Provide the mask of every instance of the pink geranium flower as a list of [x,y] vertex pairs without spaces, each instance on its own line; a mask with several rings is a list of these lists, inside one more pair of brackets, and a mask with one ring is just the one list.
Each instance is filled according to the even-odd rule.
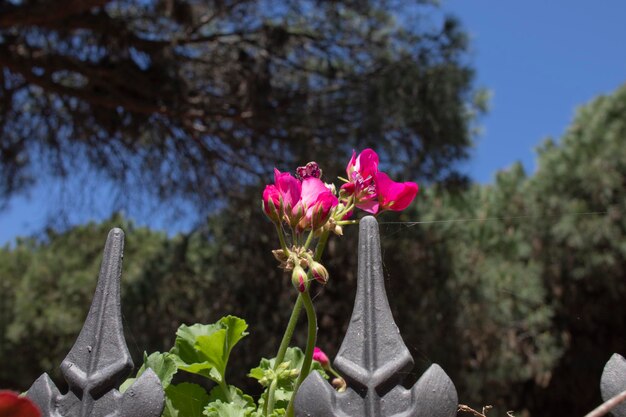
[[375,176],[378,171],[378,165],[379,159],[377,154],[371,149],[366,149],[357,156],[355,151],[346,168],[347,178],[348,182],[340,188],[350,196],[354,195],[356,203],[356,207],[373,214],[378,213],[378,205],[375,180]]
[[279,223],[281,220],[281,212],[280,193],[278,189],[275,185],[267,185],[264,190],[262,199],[263,201],[263,209],[266,215],[275,223]]
[[313,177],[307,177],[302,182],[301,202],[303,206],[304,214],[303,223],[304,229],[310,228],[314,230],[322,226],[328,221],[332,209],[338,205],[338,199],[326,185],[320,179]]
[[291,224],[295,226],[303,215],[302,204],[298,205],[301,199],[302,185],[300,181],[288,173],[281,173],[278,169],[274,169],[274,184],[266,186],[263,195],[263,210],[270,219],[275,222],[280,222],[283,217]]
[[315,347],[314,350],[313,356],[313,360],[314,360],[320,363],[324,369],[328,369],[330,365],[330,361],[328,357],[319,347]]
[[385,210],[400,211],[406,209],[416,196],[418,191],[418,184],[411,182],[406,182],[402,183],[392,181],[384,172],[378,172],[376,175],[376,182],[380,212]]
[[386,210],[399,211],[404,210],[414,199],[418,191],[418,184],[411,182],[400,183],[392,181],[387,174],[378,171],[379,156],[371,149],[366,149],[357,156],[354,151],[346,169],[348,182],[340,188],[346,195],[354,197],[355,206],[369,213],[378,214]]
[[263,210],[272,221],[277,223],[284,220],[293,227],[298,226],[301,230],[316,229],[324,225],[328,220],[334,207],[338,205],[338,199],[333,193],[320,179],[313,176],[308,176],[301,181],[288,173],[282,173],[276,168],[274,174],[274,183],[265,187],[263,194]]

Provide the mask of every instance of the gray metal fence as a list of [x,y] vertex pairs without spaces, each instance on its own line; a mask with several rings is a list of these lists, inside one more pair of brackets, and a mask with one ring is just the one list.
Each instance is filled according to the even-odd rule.
[[124,234],[121,229],[115,228],[109,232],[105,248],[97,286],[87,318],[75,343],[61,365],[61,372],[69,387],[67,394],[61,394],[48,375],[44,373],[32,385],[27,394],[41,409],[43,416],[50,417],[160,417],[164,404],[164,391],[156,374],[150,369],[141,376],[123,395],[117,389],[132,370],[133,364],[124,338],[121,314],[120,285],[124,240]]
[[[403,377],[413,365],[413,360],[392,317],[384,285],[378,224],[374,217],[366,217],[360,221],[358,260],[358,279],[357,292],[350,324],[334,364],[346,378],[349,388],[340,394],[316,372],[311,373],[301,386],[296,398],[296,416],[302,417],[451,417],[456,415],[458,402],[456,388],[443,369],[434,363],[408,391],[401,385]],[[41,409],[44,416],[67,417],[117,417],[156,417],[161,414],[164,403],[164,392],[156,375],[149,369],[123,394],[116,390],[129,373],[133,366],[123,334],[120,303],[120,282],[124,240],[124,232],[114,228],[108,235],[96,290],[88,316],[74,345],[61,365],[62,373],[69,386],[67,394],[61,394],[48,375],[44,374],[34,382],[27,394]],[[601,381],[601,389],[604,400],[609,399],[626,389],[626,360],[616,353],[607,363]],[[626,417],[626,405],[622,405],[612,411],[616,417]]]

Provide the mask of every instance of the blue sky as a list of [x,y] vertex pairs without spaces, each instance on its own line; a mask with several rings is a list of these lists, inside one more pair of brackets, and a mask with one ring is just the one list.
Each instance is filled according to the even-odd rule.
[[[534,148],[549,136],[558,138],[571,122],[576,108],[600,94],[612,92],[626,81],[626,0],[552,0],[499,1],[495,0],[442,0],[443,10],[459,17],[471,38],[472,52],[470,58],[477,72],[477,85],[493,92],[489,114],[482,119],[483,134],[478,138],[470,161],[462,166],[476,182],[490,183],[495,173],[510,166],[517,161],[521,161],[530,175],[536,169]],[[32,197],[17,197],[11,203],[9,209],[0,213],[0,245],[13,240],[15,236],[33,233],[40,229],[50,213],[50,185],[43,185],[32,192]],[[82,222],[89,220],[91,215],[101,218],[105,213],[81,213],[71,220]],[[164,219],[149,219],[145,221],[157,227],[163,224]]]
[[496,171],[507,168],[518,160],[523,163],[529,175],[535,171],[535,157],[534,148],[549,136],[557,138],[563,133],[574,116],[576,108],[600,94],[612,92],[626,81],[626,2],[622,0],[585,1],[581,0],[528,1],[442,0],[443,8],[460,18],[471,37],[472,57],[477,73],[478,85],[488,88],[493,94],[489,114],[481,121],[485,133],[479,138],[471,160],[465,167],[472,178],[482,183],[491,182]]

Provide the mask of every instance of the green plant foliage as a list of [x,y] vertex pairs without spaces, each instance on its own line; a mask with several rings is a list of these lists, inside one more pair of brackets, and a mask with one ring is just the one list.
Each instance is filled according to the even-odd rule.
[[229,403],[218,400],[218,401],[213,402],[205,408],[203,412],[205,416],[210,417],[248,417],[253,415],[253,409],[245,408],[240,405],[232,403]]
[[165,390],[168,401],[171,403],[171,408],[177,411],[170,417],[192,417],[201,416],[204,409],[205,404],[207,404],[209,397],[204,388],[196,384],[190,383],[179,383],[181,384],[171,385]]
[[134,383],[136,379],[140,377],[148,368],[152,369],[160,380],[163,387],[165,390],[169,386],[173,377],[177,371],[177,367],[175,361],[169,353],[152,352],[148,357],[147,353],[144,353],[144,361],[142,365],[138,370],[135,378],[129,378],[120,386],[119,391],[123,393]]
[[[274,395],[275,401],[275,411],[277,412],[286,410],[293,393],[297,377],[304,361],[304,353],[300,348],[291,347],[287,349],[285,356],[285,361],[276,366],[275,358],[268,359],[262,358],[258,367],[251,369],[248,376],[257,380],[262,386],[267,387],[275,380],[277,385]],[[311,372],[315,371],[328,380],[328,375],[318,362],[312,361]],[[265,405],[267,391],[259,398],[259,410]]]
[[196,324],[192,326],[182,325],[177,332],[175,346],[171,351],[179,369],[207,377],[218,383],[222,383],[225,379],[225,374],[227,363],[232,349],[246,334],[247,325],[244,320],[232,316],[221,318],[217,324],[209,325]]
[[[275,394],[276,403],[274,412],[268,415],[276,417],[283,415],[293,394],[296,379],[304,359],[304,353],[298,348],[288,348],[285,357],[285,361],[275,368],[275,358],[267,359],[263,358],[259,366],[250,371],[249,376],[258,380],[265,388],[256,405],[252,396],[246,394],[235,386],[225,384],[226,369],[232,348],[247,334],[247,324],[244,320],[234,316],[227,316],[212,324],[181,325],[176,333],[175,346],[167,353],[155,352],[149,355],[144,354],[144,362],[135,377],[127,379],[119,389],[122,393],[148,368],[152,369],[159,378],[164,388],[166,396],[163,417],[195,417],[200,415],[225,417],[232,416],[257,417],[264,416],[263,411],[270,383],[275,379],[277,383]],[[178,370],[196,374],[217,383],[208,394],[203,386],[194,383],[184,382],[173,384],[172,381]],[[311,368],[327,379],[327,375],[319,363],[314,362]]]

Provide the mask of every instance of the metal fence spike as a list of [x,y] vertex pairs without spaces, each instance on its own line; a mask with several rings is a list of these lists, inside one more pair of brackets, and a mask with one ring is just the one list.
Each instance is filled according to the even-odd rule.
[[318,374],[314,372],[305,380],[296,397],[295,409],[297,417],[452,417],[456,415],[458,401],[456,390],[451,380],[438,365],[432,365],[411,389],[407,390],[400,385],[406,372],[412,367],[413,361],[392,316],[384,286],[378,224],[374,217],[369,216],[360,220],[357,294],[349,327],[334,364],[347,380],[349,388],[345,393],[338,393]]
[[[55,417],[120,417],[159,416],[164,406],[164,391],[157,377],[152,371],[144,373],[123,396],[116,389],[132,369],[133,365],[124,337],[121,317],[120,294],[120,283],[124,241],[124,232],[117,228],[110,230],[106,243],[96,291],[86,320],[74,345],[61,365],[61,371],[69,386],[68,394],[61,394],[47,374],[43,374],[26,393],[41,409],[44,416]],[[141,412],[134,411],[131,401],[141,405]]]
[[[603,371],[600,384],[603,401],[606,401],[626,390],[626,359],[615,352],[606,364]],[[611,414],[616,417],[626,417],[626,403],[622,403],[611,410]]]

